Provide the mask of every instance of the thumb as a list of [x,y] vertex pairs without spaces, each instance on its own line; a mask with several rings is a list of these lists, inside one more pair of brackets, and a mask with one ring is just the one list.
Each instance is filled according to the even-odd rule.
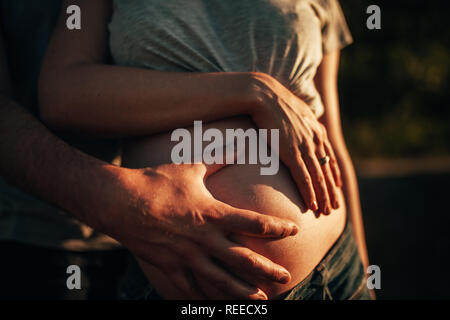
[[216,221],[215,222],[221,226],[221,228],[237,234],[241,234],[253,237],[264,238],[282,238],[295,235],[299,230],[297,225],[293,221],[259,213],[249,210],[236,208],[222,202],[218,201],[216,203],[217,208],[220,213],[216,217]]

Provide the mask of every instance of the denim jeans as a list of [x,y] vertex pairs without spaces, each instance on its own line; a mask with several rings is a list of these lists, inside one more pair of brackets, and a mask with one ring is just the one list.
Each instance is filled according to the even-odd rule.
[[367,286],[364,270],[358,251],[350,223],[347,223],[345,229],[339,238],[322,260],[309,275],[284,296],[286,300],[370,300],[370,292]]
[[[370,293],[367,287],[363,266],[360,259],[350,223],[347,223],[346,227],[339,238],[321,261],[308,276],[282,297],[286,300],[370,300]],[[130,257],[130,261],[126,272],[119,285],[119,299],[132,300],[160,300],[162,299],[158,294],[148,283],[145,277],[134,258]]]

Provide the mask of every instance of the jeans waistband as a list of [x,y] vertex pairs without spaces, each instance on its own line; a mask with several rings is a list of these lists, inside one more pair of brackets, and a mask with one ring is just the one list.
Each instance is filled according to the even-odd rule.
[[365,278],[364,272],[355,241],[353,236],[352,225],[348,221],[341,235],[321,261],[308,276],[285,295],[284,299],[288,300],[295,299],[344,299],[348,296],[351,296],[361,285]]

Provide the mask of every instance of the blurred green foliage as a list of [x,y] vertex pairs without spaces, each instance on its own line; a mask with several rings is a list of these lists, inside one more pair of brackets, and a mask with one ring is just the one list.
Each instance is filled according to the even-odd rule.
[[[342,51],[339,81],[341,108],[345,135],[351,154],[357,157],[393,157],[431,155],[450,155],[450,90],[449,86],[450,68],[450,21],[448,3],[442,0],[428,1],[399,0],[393,1],[340,0],[355,43]],[[381,8],[382,30],[368,30],[365,22],[369,16],[365,11],[370,4],[377,4]]]

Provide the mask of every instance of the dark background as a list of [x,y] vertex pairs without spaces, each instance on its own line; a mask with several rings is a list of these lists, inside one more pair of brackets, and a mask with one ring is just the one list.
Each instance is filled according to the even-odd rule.
[[[450,62],[450,37],[448,1],[398,0],[384,1],[340,0],[355,43],[343,50],[339,81],[342,117],[345,136],[358,173],[370,262],[381,267],[381,290],[376,291],[379,299],[429,299],[450,298],[450,272],[446,269],[450,264],[450,212],[448,203],[450,187],[450,93],[449,86]],[[123,258],[108,257],[105,261],[115,260],[115,268],[105,268],[87,254],[88,270],[94,278],[109,272],[111,279],[123,269]],[[382,21],[382,30],[367,30],[366,25],[366,8],[372,4],[380,5]],[[114,294],[111,284],[102,283],[101,287],[93,289],[87,285],[90,292],[88,298],[109,297]],[[23,278],[25,284],[37,274],[43,275],[36,290],[42,290],[50,287],[45,273],[34,272]],[[26,274],[30,261],[26,255],[20,274]],[[86,298],[82,292],[79,296],[62,298]],[[1,250],[4,259],[7,252]]]
[[[450,298],[450,275],[448,268],[450,260],[450,212],[448,204],[450,185],[450,96],[449,92],[450,50],[449,6],[446,1],[372,1],[340,0],[355,43],[342,51],[339,85],[342,116],[345,136],[358,173],[370,263],[381,266],[381,290],[376,291],[379,299],[427,299]],[[366,9],[371,3],[381,7],[382,30],[370,30],[366,28]]]

